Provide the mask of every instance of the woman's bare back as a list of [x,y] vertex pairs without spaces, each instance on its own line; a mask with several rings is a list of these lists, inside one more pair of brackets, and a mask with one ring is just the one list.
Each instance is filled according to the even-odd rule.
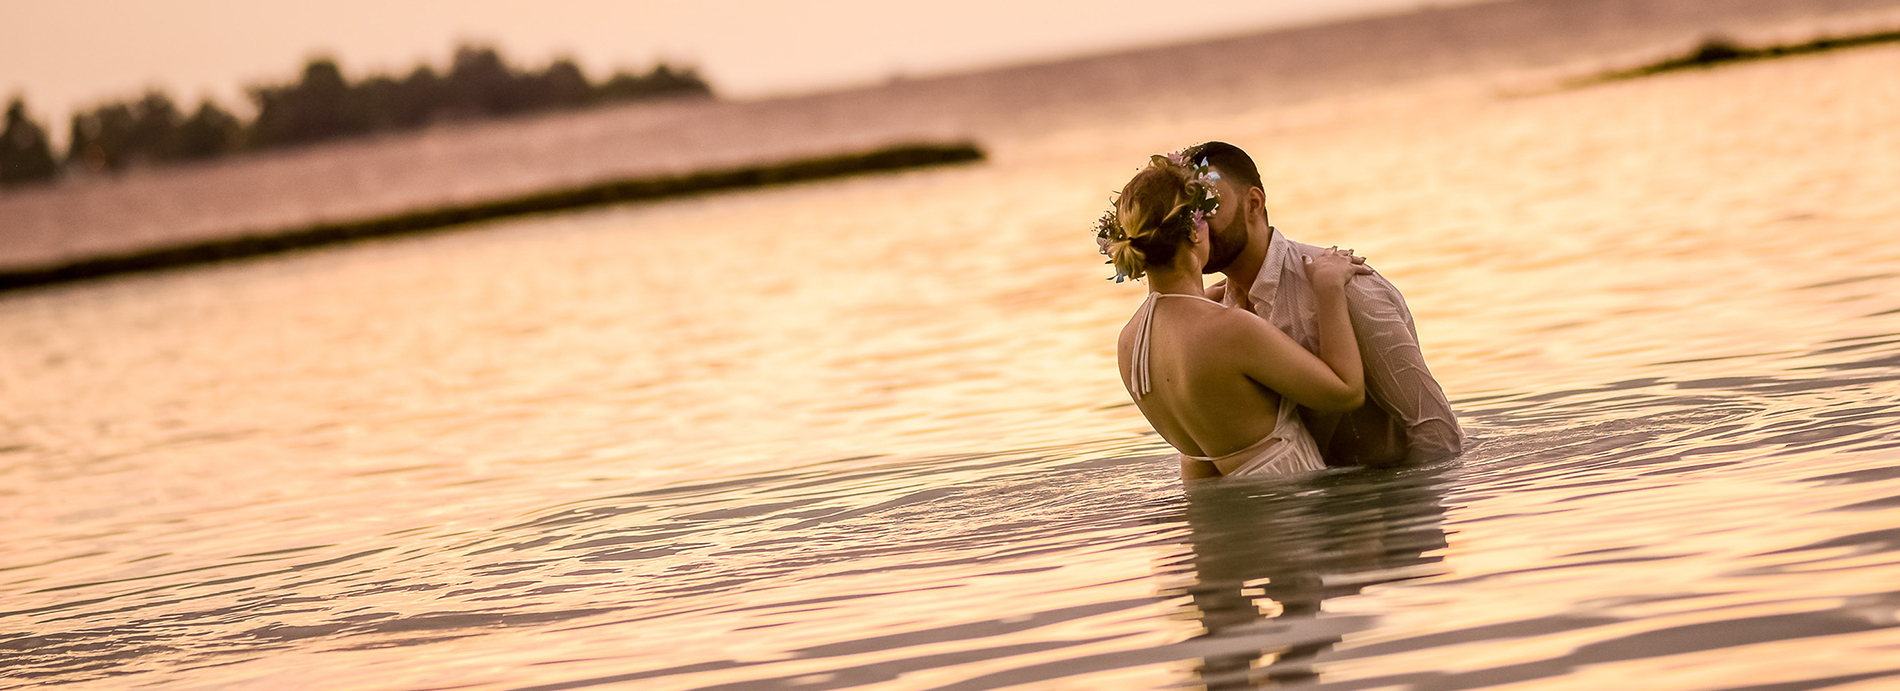
[[[1231,333],[1255,315],[1190,295],[1155,293],[1122,331],[1117,352],[1123,379],[1137,406],[1164,439],[1188,456],[1222,456],[1257,443],[1275,430],[1281,395],[1248,377],[1236,363],[1250,354],[1233,352],[1239,344]],[[1142,322],[1151,319],[1146,328],[1147,391],[1139,391]]]

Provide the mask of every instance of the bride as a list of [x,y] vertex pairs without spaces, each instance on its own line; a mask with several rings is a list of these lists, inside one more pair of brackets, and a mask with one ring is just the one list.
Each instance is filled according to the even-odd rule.
[[1149,294],[1119,337],[1118,359],[1123,379],[1139,410],[1162,437],[1180,452],[1183,479],[1284,474],[1322,469],[1326,466],[1295,408],[1296,404],[1321,411],[1349,411],[1361,406],[1364,396],[1363,368],[1347,311],[1344,286],[1354,275],[1371,272],[1346,252],[1330,249],[1307,261],[1306,270],[1317,297],[1319,358],[1250,311],[1225,306],[1207,298],[1202,278],[1209,247],[1207,222],[1219,202],[1212,182],[1218,174],[1179,155],[1157,156],[1126,185],[1116,203],[1097,225],[1098,243],[1121,278],[1148,278]]

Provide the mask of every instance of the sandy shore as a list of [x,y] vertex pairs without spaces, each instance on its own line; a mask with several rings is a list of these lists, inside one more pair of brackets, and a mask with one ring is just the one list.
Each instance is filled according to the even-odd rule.
[[910,141],[1032,136],[1108,110],[1141,119],[1193,102],[1203,108],[1237,110],[1449,75],[1487,73],[1537,81],[1543,73],[1603,69],[1682,50],[1711,34],[1774,39],[1893,16],[1900,0],[1824,0],[1795,4],[1762,0],[1521,0],[1412,13],[968,74],[895,82],[878,87],[753,102],[673,102],[430,129],[424,132],[245,157],[206,165],[134,171],[119,176],[69,179],[54,187],[11,191],[0,196],[0,270],[43,269],[95,258],[473,203],[636,176],[665,175],[814,156]]

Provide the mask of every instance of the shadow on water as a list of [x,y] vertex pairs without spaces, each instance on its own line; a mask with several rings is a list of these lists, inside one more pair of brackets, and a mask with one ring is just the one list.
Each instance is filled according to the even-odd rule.
[[1321,606],[1325,600],[1357,594],[1369,586],[1445,573],[1439,551],[1447,546],[1442,501],[1447,466],[1414,470],[1336,473],[1297,483],[1203,485],[1191,491],[1185,514],[1192,557],[1163,569],[1183,575],[1191,604],[1183,614],[1199,622],[1204,633],[1184,644],[1200,657],[1184,686],[1212,689],[1250,688],[1315,681],[1314,659],[1340,642],[1345,634],[1374,627],[1375,617],[1324,615]]

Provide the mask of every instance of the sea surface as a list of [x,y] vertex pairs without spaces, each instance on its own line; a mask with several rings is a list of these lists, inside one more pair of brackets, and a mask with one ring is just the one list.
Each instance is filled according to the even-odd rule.
[[[1059,131],[992,138],[988,163],[535,217],[260,259],[0,294],[0,688],[305,689],[1148,689],[1152,688],[1862,690],[1900,688],[1900,123],[1900,47],[1876,47],[1573,88],[1490,76],[1446,77],[1277,105],[1088,119]],[[1087,229],[1109,197],[1150,155],[1214,137],[1243,145],[1262,162],[1274,224],[1297,240],[1354,247],[1406,292],[1428,357],[1472,437],[1464,457],[1441,465],[1183,488],[1169,452],[1130,405],[1115,373],[1113,340],[1145,288],[1110,282]]]

